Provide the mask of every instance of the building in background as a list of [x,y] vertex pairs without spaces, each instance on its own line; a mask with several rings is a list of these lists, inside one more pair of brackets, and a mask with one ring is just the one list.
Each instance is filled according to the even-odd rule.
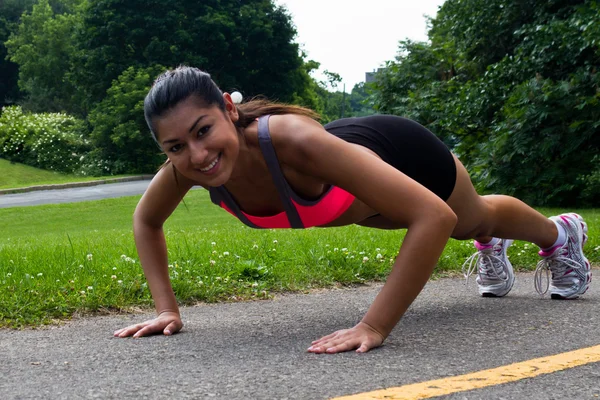
[[383,71],[387,68],[381,67],[383,68],[378,68],[376,71],[374,68],[373,72],[366,72],[365,75],[365,83],[369,83],[374,82],[378,73]]

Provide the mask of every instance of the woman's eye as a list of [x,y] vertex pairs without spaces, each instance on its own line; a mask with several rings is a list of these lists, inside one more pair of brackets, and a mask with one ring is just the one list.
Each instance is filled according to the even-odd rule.
[[202,136],[206,134],[210,130],[211,126],[210,125],[204,126],[198,130],[198,136]]
[[181,148],[181,146],[182,145],[178,144],[173,146],[168,150],[172,153],[177,153]]

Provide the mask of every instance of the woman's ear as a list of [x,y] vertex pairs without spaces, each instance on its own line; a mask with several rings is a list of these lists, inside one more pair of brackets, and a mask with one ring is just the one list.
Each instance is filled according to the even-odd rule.
[[235,123],[239,118],[239,114],[236,106],[232,99],[230,94],[226,92],[224,94],[223,92],[223,97],[225,104],[225,109],[231,120]]

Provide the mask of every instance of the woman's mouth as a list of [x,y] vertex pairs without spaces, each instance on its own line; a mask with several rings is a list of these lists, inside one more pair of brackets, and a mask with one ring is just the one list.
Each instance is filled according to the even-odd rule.
[[221,157],[221,153],[219,153],[219,154],[207,167],[199,169],[202,173],[209,174],[214,173],[216,170],[216,168]]

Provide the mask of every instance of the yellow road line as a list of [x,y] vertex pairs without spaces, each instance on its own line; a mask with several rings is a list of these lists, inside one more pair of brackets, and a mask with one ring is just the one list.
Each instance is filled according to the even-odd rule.
[[409,400],[430,398],[458,392],[467,391],[507,383],[551,373],[595,362],[600,362],[600,345],[547,357],[539,358],[473,373],[392,388],[336,398],[331,400]]

